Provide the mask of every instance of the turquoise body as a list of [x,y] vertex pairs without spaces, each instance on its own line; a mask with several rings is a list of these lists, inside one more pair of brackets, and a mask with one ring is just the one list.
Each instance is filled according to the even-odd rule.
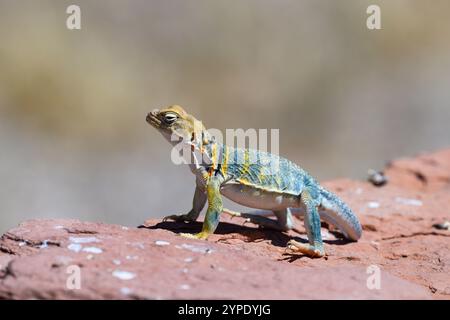
[[[283,230],[287,230],[292,228],[291,214],[309,214],[310,226],[306,228],[308,232],[318,242],[322,242],[320,234],[320,218],[336,227],[350,240],[358,240],[362,232],[361,226],[356,216],[348,206],[334,194],[324,188],[309,174],[303,169],[291,161],[280,156],[258,150],[233,148],[222,144],[211,143],[205,146],[204,152],[207,156],[199,172],[204,170],[208,172],[213,171],[215,176],[220,175],[220,191],[222,195],[240,204],[256,209],[271,210],[278,219],[278,225],[273,224],[262,217],[255,218],[256,215],[263,216],[269,213],[259,211],[245,214],[258,224]],[[302,194],[307,194],[306,201],[302,201]]]

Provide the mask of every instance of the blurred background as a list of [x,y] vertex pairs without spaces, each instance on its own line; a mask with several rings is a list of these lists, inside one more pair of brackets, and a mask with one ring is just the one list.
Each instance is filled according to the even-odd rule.
[[[186,212],[190,209],[195,180],[187,168],[171,164],[169,144],[145,122],[146,112],[170,104],[182,104],[210,128],[280,128],[280,153],[301,165],[321,181],[338,177],[365,178],[368,168],[381,168],[389,159],[450,146],[450,1],[433,0],[433,5],[423,0],[370,1],[358,0],[160,0],[100,0],[92,1],[0,0],[0,233],[26,219],[44,217],[66,217],[136,226],[147,218]],[[381,7],[382,30],[372,31],[366,28],[366,7],[375,3]],[[81,6],[81,30],[68,30],[66,9],[71,3]]]

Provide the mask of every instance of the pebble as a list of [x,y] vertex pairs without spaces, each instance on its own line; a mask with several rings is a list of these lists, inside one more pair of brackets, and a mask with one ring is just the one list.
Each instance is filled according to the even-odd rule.
[[48,241],[50,240],[44,240],[40,246],[39,247],[40,249],[44,249],[48,247]]
[[385,176],[383,172],[378,171],[371,169],[369,169],[368,172],[368,181],[372,183],[375,186],[381,186],[385,185],[388,181],[387,177]]
[[440,230],[450,230],[450,221],[446,221],[443,223],[434,224],[433,227]]

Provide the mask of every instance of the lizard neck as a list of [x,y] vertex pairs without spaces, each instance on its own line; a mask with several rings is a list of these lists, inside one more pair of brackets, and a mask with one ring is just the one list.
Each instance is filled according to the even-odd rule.
[[222,161],[222,151],[223,149],[222,144],[218,143],[211,134],[205,130],[201,132],[201,139],[195,139],[193,134],[191,153],[191,159],[193,159],[193,163],[190,164],[191,171],[199,177],[204,176],[207,171],[219,169]]

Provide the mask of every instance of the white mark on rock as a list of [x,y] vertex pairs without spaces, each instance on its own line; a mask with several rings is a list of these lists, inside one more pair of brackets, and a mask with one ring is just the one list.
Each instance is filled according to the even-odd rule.
[[99,254],[103,252],[101,248],[93,247],[85,247],[87,248],[83,248],[82,251],[96,254]]
[[180,246],[182,247],[178,246],[177,247],[189,250],[193,252],[200,253],[202,253],[209,254],[213,252],[213,250],[207,247],[202,246],[198,246],[187,244],[183,244]]
[[373,240],[370,242],[373,247],[378,250],[379,248],[380,243],[376,241]]
[[92,260],[94,256],[91,254],[90,254],[85,257],[89,260]]
[[137,276],[134,273],[126,271],[120,270],[115,270],[112,274],[113,276],[122,280],[130,280],[135,278]]
[[188,290],[192,288],[187,284],[182,284],[181,286],[180,284],[180,289],[184,290]]
[[155,244],[159,246],[165,246],[170,245],[170,242],[165,241],[161,240],[157,240],[156,242],[155,240]]
[[193,258],[192,257],[188,257],[184,259],[184,262],[189,263],[193,261]]
[[137,260],[138,258],[138,256],[133,256],[127,255],[126,258],[128,260]]
[[357,188],[355,191],[356,194],[358,195],[362,194],[363,191],[362,188]]
[[54,226],[53,229],[64,229],[64,226],[60,225],[56,225],[58,226]]
[[379,208],[380,206],[380,204],[378,202],[372,201],[368,203],[367,206],[372,209]]
[[69,245],[68,246],[67,248],[72,251],[77,252],[79,252],[82,248],[83,247],[79,244],[73,243]]
[[113,262],[115,265],[120,265],[121,263],[121,261],[117,259],[114,259]]
[[72,263],[73,259],[71,257],[65,256],[57,256],[56,259],[57,262],[63,264],[63,265],[67,265],[71,263]]
[[73,243],[82,244],[96,242],[100,242],[100,240],[95,237],[69,237],[69,241]]
[[19,244],[19,247],[25,246],[27,243],[24,241],[20,242],[19,242],[18,246]]
[[125,226],[122,226],[122,230],[129,230],[129,228]]
[[132,290],[131,289],[126,287],[122,287],[120,290],[120,292],[124,295],[128,295],[132,293]]
[[396,202],[397,202],[404,205],[418,206],[422,206],[423,205],[422,201],[415,199],[410,199],[398,197],[395,198]]
[[182,273],[188,273],[189,270],[187,268],[183,268],[182,271]]
[[133,243],[133,246],[137,247],[141,249],[145,249],[145,246],[141,243]]

